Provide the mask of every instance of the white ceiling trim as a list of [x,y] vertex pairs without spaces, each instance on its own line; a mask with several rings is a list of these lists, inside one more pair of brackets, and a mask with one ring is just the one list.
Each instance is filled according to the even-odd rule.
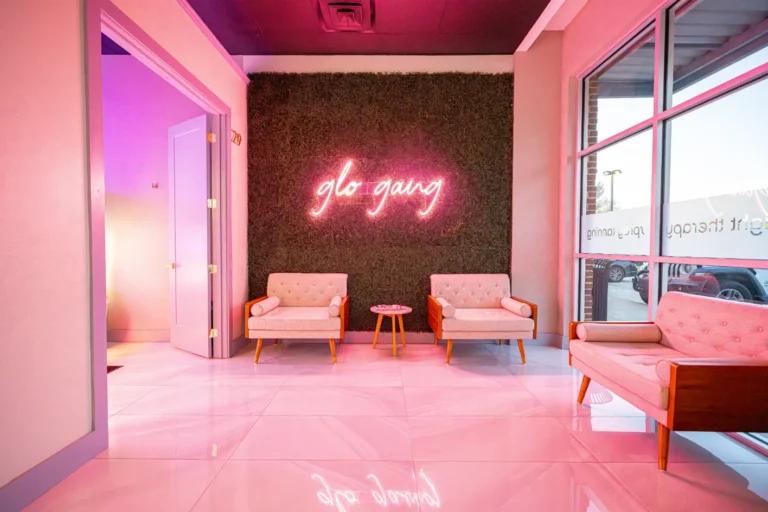
[[235,57],[236,62],[242,61],[243,70],[247,73],[265,73],[269,72],[286,73],[352,73],[356,72],[375,73],[432,73],[451,72],[496,74],[513,72],[513,55],[445,55],[433,56],[411,55],[248,55]]

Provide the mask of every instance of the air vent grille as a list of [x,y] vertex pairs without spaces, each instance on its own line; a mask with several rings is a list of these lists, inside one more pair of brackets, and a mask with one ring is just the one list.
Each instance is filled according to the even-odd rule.
[[335,0],[319,0],[319,9],[321,17],[321,24],[324,31],[329,32],[373,32],[373,4],[372,0],[357,0],[342,2]]

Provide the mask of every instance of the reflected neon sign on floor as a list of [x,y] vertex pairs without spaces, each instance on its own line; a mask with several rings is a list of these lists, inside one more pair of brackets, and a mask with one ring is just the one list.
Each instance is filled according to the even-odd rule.
[[[373,184],[373,191],[368,193],[374,197],[373,203],[367,211],[369,216],[374,217],[380,214],[390,199],[397,197],[420,195],[425,199],[425,207],[417,212],[420,219],[428,216],[433,210],[439,198],[443,185],[443,179],[437,179],[425,184],[412,178],[395,180],[389,178]],[[362,182],[352,180],[346,181],[354,162],[350,159],[343,167],[338,177],[323,182],[316,191],[318,198],[318,206],[310,211],[312,216],[319,217],[327,210],[333,198],[351,197],[360,193],[366,184]]]
[[321,489],[317,493],[318,500],[321,504],[334,508],[339,512],[348,512],[357,504],[364,502],[373,502],[384,508],[397,507],[413,508],[422,510],[426,507],[440,508],[440,499],[434,484],[422,470],[418,476],[424,491],[416,491],[401,489],[388,489],[383,486],[379,478],[374,474],[368,474],[366,478],[371,483],[371,490],[334,489],[321,474],[315,473],[311,475],[312,479],[319,482]]

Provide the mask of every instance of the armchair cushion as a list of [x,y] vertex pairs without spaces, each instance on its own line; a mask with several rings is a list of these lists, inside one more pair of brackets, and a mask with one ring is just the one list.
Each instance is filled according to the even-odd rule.
[[442,307],[442,316],[445,318],[452,318],[455,314],[455,310],[454,306],[450,304],[447,300],[441,297],[437,297],[436,300]]
[[505,309],[522,317],[529,318],[532,316],[532,308],[528,304],[520,302],[514,299],[507,297],[501,298],[501,306]]
[[450,318],[443,318],[443,331],[460,332],[476,332],[533,331],[535,322],[530,318],[525,318],[500,307],[498,308],[456,308],[454,316]]
[[[581,361],[614,383],[630,391],[658,408],[667,409],[669,397],[669,383],[662,380],[657,374],[657,365],[659,361],[686,357],[679,352],[656,343],[638,343],[634,342],[622,343],[592,343],[579,340],[572,340],[570,344],[570,351],[573,357]],[[611,390],[611,383],[607,382],[600,382]]]
[[266,331],[321,331],[340,330],[341,326],[340,318],[329,316],[328,306],[318,307],[286,307],[280,306],[258,317],[252,317],[248,319],[248,329]]
[[340,309],[343,298],[337,295],[331,299],[331,303],[328,309],[329,315],[333,317],[340,317]]
[[251,308],[250,312],[252,316],[256,317],[261,316],[269,311],[273,310],[279,306],[280,302],[279,298],[275,297],[269,297],[254,304]]
[[589,342],[656,343],[661,342],[661,332],[657,326],[653,324],[620,324],[598,323],[580,323],[576,329],[576,334],[580,340]]

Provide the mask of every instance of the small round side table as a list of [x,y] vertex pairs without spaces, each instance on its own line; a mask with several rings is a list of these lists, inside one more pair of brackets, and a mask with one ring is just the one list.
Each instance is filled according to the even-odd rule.
[[400,305],[379,305],[371,308],[372,312],[377,314],[378,316],[373,343],[373,348],[375,348],[377,343],[380,330],[383,318],[388,315],[392,320],[392,348],[393,356],[397,356],[397,348],[396,335],[397,329],[396,318],[400,327],[402,346],[406,347],[406,341],[402,315],[407,314],[412,312],[412,308]]

